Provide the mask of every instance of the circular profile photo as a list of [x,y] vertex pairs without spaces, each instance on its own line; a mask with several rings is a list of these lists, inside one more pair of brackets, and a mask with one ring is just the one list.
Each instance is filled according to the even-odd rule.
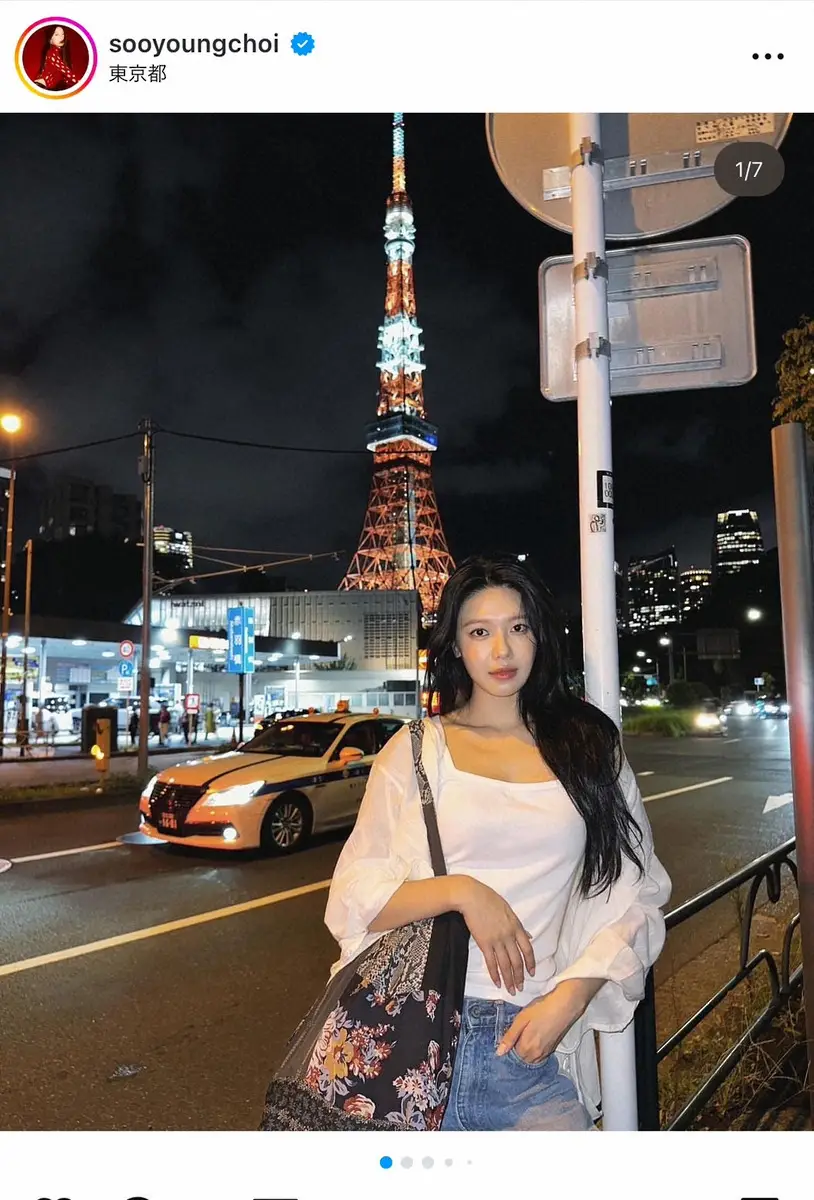
[[49,17],[36,22],[25,30],[18,42],[15,56],[18,75],[29,90],[47,99],[65,99],[76,95],[87,87],[96,71],[97,53],[95,44],[89,32],[75,21],[60,17]]

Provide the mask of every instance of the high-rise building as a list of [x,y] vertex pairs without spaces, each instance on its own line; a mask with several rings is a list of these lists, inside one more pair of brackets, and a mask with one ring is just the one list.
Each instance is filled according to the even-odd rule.
[[45,540],[60,541],[92,534],[134,542],[140,541],[142,531],[141,504],[135,495],[115,493],[109,486],[97,484],[90,480],[74,477],[61,477],[52,482],[42,495],[39,533]]
[[748,566],[758,565],[762,558],[764,547],[758,516],[754,510],[731,510],[718,513],[716,520],[713,542],[712,563],[713,574],[716,579],[722,576],[736,574]]
[[165,526],[156,526],[153,531],[155,555],[163,555],[170,556],[175,564],[185,570],[193,570],[193,545],[192,536],[189,531],[178,531]]
[[431,458],[438,445],[437,429],[425,419],[421,328],[417,323],[413,260],[416,233],[411,200],[406,191],[403,114],[393,114],[393,178],[384,227],[387,274],[384,324],[379,328],[379,386],[377,420],[366,430],[366,445],[373,453],[373,479],[358,548],[339,589],[417,591],[425,625],[433,622],[440,594],[454,566],[440,520],[431,474]]
[[644,558],[630,558],[627,571],[627,627],[629,632],[643,631],[677,623],[679,618],[678,562],[674,546]]
[[712,581],[712,571],[707,568],[698,568],[692,567],[680,572],[681,617],[684,619],[701,608],[707,599]]

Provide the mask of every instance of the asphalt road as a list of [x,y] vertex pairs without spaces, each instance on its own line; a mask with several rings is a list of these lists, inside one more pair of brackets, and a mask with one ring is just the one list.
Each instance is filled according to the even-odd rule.
[[[14,863],[0,879],[0,1126],[1,1130],[110,1130],[253,1129],[258,1125],[265,1085],[293,1028],[323,984],[336,949],[322,922],[328,882],[343,838],[324,838],[293,858],[273,859],[120,844],[115,839],[136,828],[136,805],[81,803],[48,803],[37,808],[0,810],[0,854]],[[745,721],[722,740],[630,740],[626,749],[640,780],[659,855],[674,880],[673,906],[793,835],[791,805],[763,814],[766,797],[790,792],[787,723]],[[693,957],[733,922],[731,906],[676,930],[671,959]]]

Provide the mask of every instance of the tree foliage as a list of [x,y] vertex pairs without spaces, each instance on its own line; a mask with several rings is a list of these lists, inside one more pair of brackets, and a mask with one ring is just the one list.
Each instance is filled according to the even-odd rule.
[[776,364],[778,394],[773,401],[773,416],[776,423],[795,421],[803,423],[809,435],[814,437],[814,319],[804,315],[796,326],[785,333],[783,337],[784,348]]

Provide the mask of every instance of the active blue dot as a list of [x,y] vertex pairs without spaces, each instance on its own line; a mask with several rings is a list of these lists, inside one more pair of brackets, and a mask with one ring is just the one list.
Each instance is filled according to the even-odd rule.
[[393,1159],[389,1156],[383,1156],[380,1160],[380,1166],[384,1169],[390,1169],[393,1165]]

